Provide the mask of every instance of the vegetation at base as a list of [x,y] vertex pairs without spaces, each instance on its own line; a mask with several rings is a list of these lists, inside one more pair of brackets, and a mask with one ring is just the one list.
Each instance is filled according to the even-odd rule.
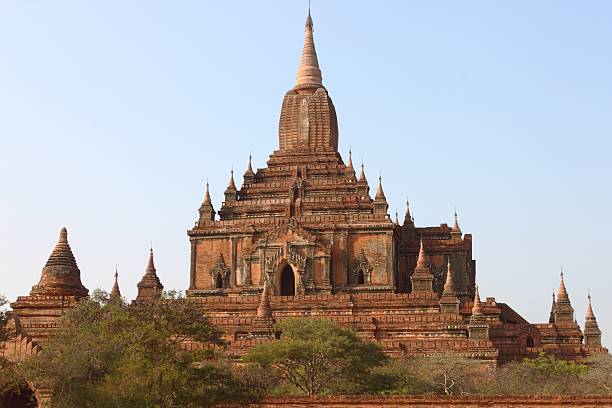
[[[280,339],[254,346],[243,360],[234,360],[224,352],[224,343],[217,329],[202,315],[202,311],[179,292],[168,292],[158,301],[126,305],[122,300],[111,300],[105,292],[97,291],[88,299],[84,299],[62,317],[60,329],[45,343],[43,352],[17,365],[0,358],[0,395],[26,389],[26,378],[37,386],[53,390],[53,407],[202,407],[224,404],[257,402],[266,395],[406,394],[455,395],[530,395],[589,394],[612,395],[612,356],[598,355],[577,363],[560,360],[542,353],[537,358],[509,363],[496,369],[476,360],[449,353],[422,357],[388,358],[378,345],[363,340],[352,330],[325,319],[301,318],[283,320],[276,328],[281,334]],[[0,296],[0,335],[6,339],[15,334],[5,309],[6,300]]]
[[307,395],[345,391],[349,392],[367,383],[372,369],[385,363],[388,359],[377,344],[364,342],[358,338],[354,331],[340,326],[329,320],[321,320],[305,318],[283,320],[276,328],[282,333],[280,340],[257,345],[251,349],[244,361],[256,364],[264,370],[274,369],[279,376],[296,389]]
[[[128,306],[117,300],[111,301],[105,292],[96,291],[91,298],[81,301],[61,319],[61,329],[46,342],[42,353],[19,365],[19,375],[30,380],[38,387],[53,389],[53,407],[202,407],[224,402],[248,402],[256,400],[267,387],[260,374],[252,369],[237,366],[218,350],[224,345],[217,330],[188,299],[176,297],[171,301],[164,299]],[[185,342],[195,346],[190,349],[184,347]]]

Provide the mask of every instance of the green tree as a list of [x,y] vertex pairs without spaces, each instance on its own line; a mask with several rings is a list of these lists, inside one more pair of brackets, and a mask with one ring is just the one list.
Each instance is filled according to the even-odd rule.
[[253,347],[246,357],[246,361],[255,363],[264,369],[272,367],[288,382],[306,395],[313,395],[332,391],[334,387],[349,387],[366,381],[372,369],[383,364],[387,358],[378,345],[362,341],[352,330],[340,326],[329,320],[318,320],[310,318],[297,318],[283,321],[277,327],[282,332],[280,340],[265,343]]
[[259,397],[261,391],[250,386],[255,377],[234,366],[220,353],[223,343],[218,332],[192,301],[178,296],[129,306],[119,301],[110,301],[107,293],[96,291],[91,298],[82,300],[62,318],[60,328],[45,344],[43,352],[20,365],[21,371],[38,386],[53,389],[53,407],[201,407],[223,402],[248,402]]
[[582,364],[577,364],[572,361],[559,360],[555,356],[541,352],[536,359],[524,359],[523,363],[528,366],[548,374],[561,375],[572,375],[577,376],[588,372],[589,366]]
[[542,353],[537,358],[524,360],[520,362],[511,362],[490,373],[486,381],[483,381],[479,389],[479,393],[493,395],[515,395],[519,389],[522,394],[531,395],[548,395],[571,394],[601,393],[601,391],[595,391],[593,386],[587,379],[586,375],[593,370],[586,365],[557,359],[553,356]]

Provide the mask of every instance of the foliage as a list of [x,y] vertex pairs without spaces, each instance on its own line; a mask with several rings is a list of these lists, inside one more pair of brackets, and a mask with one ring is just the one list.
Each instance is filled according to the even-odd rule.
[[477,391],[478,385],[477,381],[485,374],[488,369],[483,362],[449,353],[441,353],[433,356],[421,357],[416,357],[412,359],[410,365],[412,373],[418,378],[427,383],[434,394],[453,395],[464,395],[473,393]]
[[383,364],[388,359],[377,344],[363,342],[352,330],[340,326],[329,320],[318,320],[310,318],[297,318],[283,321],[277,327],[282,333],[280,340],[261,344],[252,348],[247,356],[246,361],[254,363],[265,369],[271,367],[285,380],[297,390],[308,395],[312,395],[344,390],[366,382],[372,369]]
[[586,365],[557,359],[553,356],[542,353],[535,359],[525,359],[521,362],[511,362],[495,370],[481,386],[480,393],[494,395],[514,395],[519,389],[521,394],[532,395],[586,394],[595,392],[592,386],[586,379],[586,375],[594,370]]
[[546,374],[551,375],[570,375],[577,376],[588,372],[588,365],[576,364],[575,362],[560,360],[549,354],[541,352],[537,358],[533,359],[524,359],[523,363],[528,366],[541,371]]
[[20,365],[20,370],[38,386],[50,387],[53,391],[53,407],[179,407],[208,406],[221,402],[247,402],[259,397],[258,389],[250,386],[250,382],[257,383],[256,379],[242,368],[235,367],[217,351],[223,344],[219,334],[190,300],[177,297],[171,300],[162,299],[129,306],[120,301],[110,301],[108,294],[96,290],[91,298],[82,300],[62,318],[60,330],[45,343],[44,352]]
[[368,381],[362,392],[366,394],[383,394],[394,395],[417,394],[431,393],[435,391],[430,383],[416,375],[412,370],[413,368],[411,364],[413,359],[404,357],[392,358],[388,360],[386,364],[375,368],[371,371]]
[[588,372],[583,376],[584,380],[589,386],[589,393],[596,394],[601,394],[612,395],[612,356],[606,353],[593,356],[586,360],[586,363],[589,368]]

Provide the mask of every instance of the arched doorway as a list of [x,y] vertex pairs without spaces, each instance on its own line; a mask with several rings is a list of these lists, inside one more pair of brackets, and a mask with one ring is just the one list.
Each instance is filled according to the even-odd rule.
[[38,406],[34,393],[31,389],[26,387],[19,391],[6,395],[0,397],[0,407],[5,408],[34,408]]
[[216,279],[216,288],[221,289],[219,288],[223,288],[223,279],[221,275],[222,274],[217,274]]
[[286,264],[283,269],[280,275],[280,296],[295,296],[295,278],[293,270],[290,265]]
[[365,284],[365,276],[363,270],[360,269],[358,273],[358,284],[361,285]]

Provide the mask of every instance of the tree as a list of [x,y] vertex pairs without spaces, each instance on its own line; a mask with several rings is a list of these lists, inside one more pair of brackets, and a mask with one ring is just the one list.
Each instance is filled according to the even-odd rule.
[[483,377],[488,368],[483,362],[457,355],[453,353],[443,353],[425,357],[414,357],[409,360],[409,366],[411,371],[417,378],[428,383],[433,392],[445,395],[464,395],[476,392],[478,379]]
[[590,368],[584,377],[584,381],[589,385],[589,393],[598,394],[612,395],[612,356],[607,353],[603,354],[599,354],[592,356],[586,360],[586,365]]
[[481,385],[479,392],[483,394],[498,395],[515,395],[519,389],[522,394],[531,395],[548,395],[601,393],[601,391],[595,392],[592,385],[586,379],[586,375],[593,370],[586,365],[557,359],[553,356],[541,353],[537,358],[508,363],[491,373],[487,379]]
[[377,344],[364,342],[358,338],[354,331],[340,326],[329,320],[318,320],[310,318],[297,318],[283,321],[277,327],[282,333],[280,340],[258,345],[252,348],[246,357],[246,361],[258,364],[262,368],[272,367],[288,382],[307,395],[313,395],[328,391],[335,385],[364,382],[372,369],[384,363],[388,359]]
[[82,300],[61,319],[60,328],[45,344],[43,352],[21,364],[21,371],[37,385],[53,390],[52,403],[54,407],[179,407],[208,406],[221,402],[248,402],[258,397],[259,390],[250,387],[251,376],[245,375],[220,353],[223,343],[217,330],[203,315],[200,309],[190,300],[180,297],[150,301],[129,306],[118,300],[111,301],[106,293],[96,290],[91,298]]

